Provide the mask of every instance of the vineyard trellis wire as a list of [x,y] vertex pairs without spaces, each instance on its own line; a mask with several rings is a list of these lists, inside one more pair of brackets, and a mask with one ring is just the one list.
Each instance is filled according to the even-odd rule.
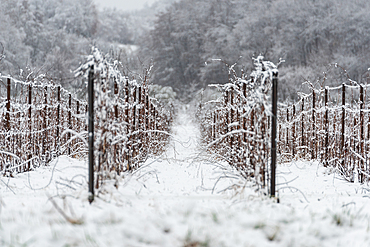
[[[24,82],[8,77],[0,77],[0,146],[0,171],[5,175],[10,175],[14,172],[25,172],[47,163],[52,159],[60,155],[68,155],[79,158],[86,157],[88,151],[87,142],[87,103],[74,97],[70,92],[55,84],[44,75],[39,75]],[[94,108],[96,113],[95,122],[95,147],[97,159],[95,169],[97,178],[96,187],[112,172],[120,173],[135,169],[151,155],[158,155],[164,151],[170,137],[169,132],[174,114],[148,95],[148,74],[140,81],[130,80],[118,70],[119,63],[100,53],[97,48],[93,48],[93,54],[88,58],[88,62],[84,64],[77,70],[77,74],[84,79],[85,67],[94,64],[96,68],[94,81],[96,90],[95,94],[96,102]]]

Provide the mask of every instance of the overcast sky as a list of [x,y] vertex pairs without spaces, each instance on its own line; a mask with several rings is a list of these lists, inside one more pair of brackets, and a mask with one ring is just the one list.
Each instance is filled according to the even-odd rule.
[[105,7],[114,7],[118,9],[131,11],[132,10],[137,10],[143,8],[143,6],[147,3],[149,6],[157,0],[94,0],[98,7],[99,8],[101,9]]

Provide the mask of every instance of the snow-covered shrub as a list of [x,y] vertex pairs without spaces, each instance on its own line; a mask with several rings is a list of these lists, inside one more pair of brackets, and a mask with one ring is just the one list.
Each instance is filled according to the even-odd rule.
[[3,174],[11,174],[15,172],[22,172],[31,170],[42,165],[46,164],[59,155],[69,155],[75,157],[83,157],[86,153],[86,148],[84,144],[85,132],[85,121],[84,114],[86,103],[78,99],[71,93],[55,83],[45,75],[30,71],[28,71],[24,81],[8,77],[0,76],[0,120],[0,147],[0,169]]
[[288,104],[283,104],[279,107],[278,124],[279,131],[278,142],[278,149],[281,161],[289,161],[295,159],[318,160],[322,162],[324,166],[333,167],[348,181],[355,182],[353,181],[365,182],[370,180],[370,172],[368,161],[370,153],[367,147],[370,139],[370,116],[368,108],[369,102],[367,93],[369,85],[365,85],[351,79],[345,69],[341,67],[337,64],[329,65],[329,70],[323,74],[323,76],[315,81],[307,81],[303,84],[304,90],[297,93],[300,99],[296,102]]
[[264,61],[262,55],[254,59],[255,69],[250,75],[250,78],[242,78],[238,77],[234,70],[234,66],[229,67],[229,83],[225,84],[210,85],[222,93],[222,96],[216,100],[209,101],[202,106],[201,112],[198,116],[201,126],[202,140],[208,151],[214,154],[239,170],[244,177],[255,181],[257,185],[264,187],[267,181],[267,176],[269,153],[270,133],[269,128],[270,108],[271,108],[269,92],[271,87],[273,73],[277,73],[277,67],[271,62]]
[[131,80],[120,71],[120,63],[109,56],[101,53],[97,48],[93,47],[91,55],[87,57],[87,62],[80,66],[76,72],[76,76],[82,76],[86,81],[90,68],[94,67],[95,115],[95,145],[96,169],[98,172],[97,187],[100,180],[113,171],[118,173],[132,170],[136,168],[151,155],[157,155],[163,152],[166,144],[169,140],[168,134],[172,120],[172,116],[170,112],[156,104],[156,100],[149,96],[149,91],[147,78],[149,78],[150,69],[146,71],[147,74],[138,80]]

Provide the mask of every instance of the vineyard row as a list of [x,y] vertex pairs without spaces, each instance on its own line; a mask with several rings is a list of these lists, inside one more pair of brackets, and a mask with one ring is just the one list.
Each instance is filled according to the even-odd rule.
[[[22,82],[5,76],[0,82],[0,120],[0,169],[4,175],[16,172],[25,172],[47,163],[54,158],[60,155],[68,155],[78,158],[87,157],[87,105],[85,101],[73,97],[71,93],[41,76],[29,82]],[[95,95],[96,101],[94,108],[97,113],[95,118],[96,146],[96,168],[97,176],[103,177],[103,173],[114,171],[118,173],[134,169],[149,156],[159,154],[164,151],[164,147],[170,138],[168,134],[172,118],[171,113],[158,105],[148,94],[148,86],[144,83],[140,83],[123,78],[119,81],[115,80],[110,89],[111,78],[103,78],[97,73],[94,80],[97,90]]]
[[[360,85],[348,79],[349,83],[334,87],[311,88],[311,94],[301,94],[300,101],[290,106],[282,104],[278,106],[277,121],[277,153],[279,162],[287,162],[298,159],[311,160],[319,160],[325,167],[332,167],[340,173],[342,177],[351,182],[358,181],[363,183],[370,181],[370,104],[366,100],[367,85]],[[247,179],[252,180],[263,189],[270,182],[271,170],[271,99],[270,95],[272,70],[257,70],[250,79],[231,77],[229,83],[222,85],[213,85],[223,95],[216,100],[207,102],[201,106],[198,116],[201,128],[203,145],[216,159],[225,161],[235,168]]]

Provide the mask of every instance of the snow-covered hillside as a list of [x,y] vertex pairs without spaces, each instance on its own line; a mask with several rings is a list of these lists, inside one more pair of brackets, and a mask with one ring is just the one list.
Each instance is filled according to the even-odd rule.
[[280,203],[259,194],[249,187],[230,169],[225,170],[225,165],[212,163],[198,145],[199,131],[183,107],[174,126],[174,136],[166,154],[155,159],[148,160],[143,167],[132,174],[113,179],[98,191],[95,201],[90,205],[87,200],[87,161],[81,161],[62,156],[47,166],[28,173],[18,174],[14,178],[0,177],[0,246],[159,246],[332,246],[370,246],[370,189],[368,185],[350,184],[316,162],[304,162],[298,161],[287,164],[280,164],[278,168],[278,183]]

